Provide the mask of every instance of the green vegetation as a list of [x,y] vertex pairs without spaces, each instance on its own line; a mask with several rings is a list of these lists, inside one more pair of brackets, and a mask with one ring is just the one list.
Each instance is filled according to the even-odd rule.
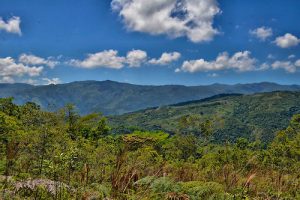
[[[165,106],[143,110],[118,116],[113,116],[109,117],[110,124],[113,128],[113,132],[122,133],[134,130],[143,130],[150,131],[157,130],[167,132],[173,134],[180,128],[178,122],[181,121],[190,121],[196,118],[203,120],[209,120],[213,123],[214,129],[214,138],[216,142],[227,142],[225,141],[235,142],[239,137],[243,137],[252,142],[260,139],[263,143],[267,143],[273,140],[276,132],[285,128],[288,124],[291,117],[296,114],[300,114],[300,92],[273,92],[269,93],[263,93],[251,95],[221,95],[203,100],[177,104],[178,105]],[[199,127],[190,126],[187,132],[197,132]]]
[[[266,146],[262,145],[258,137],[254,142],[244,138],[237,138],[235,143],[227,141],[223,143],[214,142],[215,127],[222,126],[221,120],[210,120],[197,115],[180,118],[172,135],[161,131],[136,131],[126,134],[112,134],[105,118],[99,114],[92,114],[80,117],[73,106],[69,105],[56,112],[50,112],[42,111],[39,106],[33,103],[27,103],[21,106],[14,105],[11,98],[0,99],[0,142],[1,146],[0,179],[0,199],[129,199],[158,200],[162,199],[177,200],[226,199],[230,200],[249,199],[284,199],[289,200],[300,199],[300,115],[293,116],[287,128],[276,133],[276,137]],[[219,109],[218,115],[228,112],[228,107],[220,108],[217,102],[211,101],[200,105],[209,109],[211,103]],[[245,102],[249,100],[247,96],[225,98],[219,102],[222,106],[225,100],[231,105],[230,98],[243,98]],[[241,103],[240,112],[245,112],[247,104]],[[282,94],[274,93],[273,98],[282,98]],[[269,106],[262,104],[267,114]],[[194,104],[189,104],[189,108],[192,113]],[[283,93],[287,95],[297,95],[293,93]],[[286,104],[290,104],[289,99],[285,99]]]

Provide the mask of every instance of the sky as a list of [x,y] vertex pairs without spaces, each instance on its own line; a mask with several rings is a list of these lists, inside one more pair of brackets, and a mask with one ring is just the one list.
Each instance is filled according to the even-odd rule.
[[274,82],[282,84],[300,84],[300,27],[298,21],[300,17],[300,1],[295,0],[196,0],[52,0],[0,0],[0,83],[12,83],[19,82],[39,85],[44,84],[56,84],[87,80],[110,80],[135,84],[150,85],[178,84],[187,85],[203,85],[217,83],[231,84],[261,82]]

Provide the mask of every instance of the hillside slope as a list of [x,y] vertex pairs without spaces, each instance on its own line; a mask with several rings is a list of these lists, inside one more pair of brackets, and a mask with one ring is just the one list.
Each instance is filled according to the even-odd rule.
[[135,85],[126,83],[122,83],[111,81],[84,81],[80,82],[75,82],[64,84],[39,86],[35,86],[24,84],[0,84],[0,97],[14,97],[16,103],[21,104],[31,101],[39,104],[45,109],[52,111],[62,107],[69,103],[73,103],[77,107],[80,114],[87,114],[93,112],[101,112],[106,115],[115,114],[121,114],[151,107],[167,105],[186,101],[197,100],[224,93],[235,93],[250,94],[260,92],[267,92],[279,90],[300,91],[300,86],[294,85],[280,85],[272,83],[264,83],[244,84],[230,85],[216,84],[204,86],[190,86],[190,87],[178,85],[150,86]]
[[176,105],[166,106],[148,109],[109,118],[110,124],[116,129],[120,131],[126,127],[137,127],[148,130],[162,130],[175,133],[178,127],[178,123],[181,117],[189,115],[199,115],[206,119],[210,119],[217,118],[217,121],[222,125],[218,127],[215,133],[215,137],[219,140],[234,140],[239,137],[244,137],[252,140],[257,139],[264,141],[270,141],[274,136],[274,132],[287,126],[290,119],[293,115],[300,112],[300,92],[273,92],[250,95],[223,95],[198,101],[182,103]]

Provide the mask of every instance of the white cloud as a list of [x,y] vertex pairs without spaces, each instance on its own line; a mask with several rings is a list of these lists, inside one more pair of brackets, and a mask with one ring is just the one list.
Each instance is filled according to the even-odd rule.
[[38,81],[35,79],[30,79],[32,78],[21,81],[23,83],[29,84],[32,85],[38,85]]
[[243,52],[238,52],[234,54],[234,55],[230,57],[228,53],[224,52],[218,55],[218,56],[215,60],[211,61],[207,61],[203,59],[194,60],[186,61],[182,64],[181,71],[195,73],[193,72],[204,71],[215,71],[231,69],[240,72],[258,70],[255,66],[257,60],[253,58],[251,58],[251,54],[248,50]]
[[215,78],[219,76],[217,73],[212,73],[208,74],[208,77]]
[[165,65],[169,64],[174,61],[177,61],[181,56],[182,55],[178,52],[172,52],[170,53],[164,52],[159,59],[153,59],[149,60],[150,65],[151,64],[158,65]]
[[118,56],[118,51],[114,50],[106,50],[104,51],[92,54],[88,54],[87,58],[81,61],[82,60],[73,59],[68,62],[68,64],[73,65],[79,67],[92,69],[90,68],[97,68],[102,67],[116,69],[120,69],[124,67],[124,62],[126,62],[126,59],[127,58]]
[[181,72],[181,69],[180,68],[176,68],[175,71],[177,73]]
[[289,33],[287,33],[283,36],[277,37],[274,42],[276,45],[282,48],[289,48],[295,46],[296,46],[300,43],[300,39],[299,39],[295,36]]
[[249,32],[250,34],[256,37],[262,41],[265,41],[267,38],[272,36],[273,34],[272,28],[264,27],[265,26],[257,28],[253,30],[250,30]]
[[275,59],[275,56],[272,54],[268,54],[267,58],[270,59]]
[[266,70],[270,68],[270,65],[269,64],[265,62],[264,64],[263,62],[257,70],[259,71],[263,71]]
[[288,56],[288,59],[292,59],[296,57],[294,54],[292,54]]
[[166,65],[170,63],[179,59],[181,55],[180,53],[176,52],[167,53],[163,53],[159,59],[152,59],[148,60],[147,52],[140,50],[132,50],[127,53],[126,57],[118,55],[118,51],[114,50],[106,50],[92,54],[89,54],[84,60],[72,59],[66,62],[66,64],[79,67],[86,68],[100,68],[102,67],[116,69],[120,69],[125,66],[134,67],[140,67],[144,63],[148,63],[158,65]]
[[42,65],[38,67],[34,66],[29,66],[25,65],[22,63],[16,63],[16,62],[13,58],[9,57],[5,57],[7,58],[0,58],[0,75],[1,81],[6,82],[12,82],[14,81],[14,77],[28,76],[33,77],[38,76],[42,73],[43,69]]
[[119,14],[122,18],[128,30],[148,33],[152,35],[159,35],[164,34],[174,38],[185,36],[193,42],[198,42],[211,41],[215,35],[219,33],[213,26],[213,20],[216,15],[221,13],[216,0],[155,0],[151,1],[147,0],[112,0],[111,5],[113,10],[119,12]]
[[[36,56],[29,54],[21,54],[18,59],[19,60],[14,60],[16,59],[10,57],[0,58],[0,82],[4,82],[8,83],[19,82],[31,84],[36,84],[38,83],[37,79],[33,79],[28,77],[37,77],[41,75],[45,66],[49,66],[51,68],[60,63],[53,58],[54,57],[49,57],[46,59]],[[48,80],[53,82],[51,83],[55,83],[59,80],[57,79],[50,79]],[[42,80],[45,81],[47,80]]]
[[49,57],[46,59],[30,54],[23,54],[19,56],[19,62],[29,65],[46,65],[51,68],[53,68],[60,63],[53,58],[54,57]]
[[5,77],[1,77],[0,82],[3,83],[14,83],[15,82],[14,78],[13,78],[9,76],[3,76]]
[[44,77],[46,78],[31,79],[33,78],[26,79],[22,79],[18,80],[18,82],[23,83],[29,84],[32,85],[47,85],[54,84],[54,85],[62,83],[60,79],[58,78],[50,78]]
[[22,76],[24,75],[35,76],[39,76],[43,69],[43,67],[34,67],[36,66],[31,67],[27,66],[22,63],[16,63],[14,59],[10,57],[5,57],[7,58],[0,58],[0,76]]
[[[290,61],[276,61],[271,65],[273,69],[283,69],[287,72],[292,73],[296,72],[298,66],[299,68],[300,64],[299,62],[298,64],[297,61],[294,63]],[[297,65],[299,64],[299,66]]]
[[48,78],[44,78],[41,80],[43,80],[45,85],[55,84],[54,85],[62,83],[60,82],[62,81],[58,78],[50,78],[52,79]]
[[300,67],[300,59],[298,59],[295,63],[296,68],[297,67]]
[[21,21],[19,17],[15,17],[15,16],[11,18],[5,22],[0,16],[0,31],[3,30],[9,33],[19,34],[20,35],[22,34],[20,26]]
[[145,51],[139,50],[133,50],[128,52],[126,57],[126,61],[129,65],[131,67],[140,67],[142,63],[143,63],[147,61],[147,53]]

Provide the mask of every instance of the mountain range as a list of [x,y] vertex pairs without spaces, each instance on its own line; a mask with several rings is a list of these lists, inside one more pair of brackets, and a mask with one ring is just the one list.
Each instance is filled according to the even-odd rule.
[[300,85],[282,85],[267,82],[247,84],[237,84],[233,85],[217,84],[198,86],[168,85],[159,86],[141,85],[137,85],[117,82],[106,80],[108,81],[82,81],[63,84],[51,85],[43,85],[37,86],[19,83],[13,84],[0,84],[0,97],[14,97],[15,103],[22,104],[29,101],[37,103],[44,109],[51,111],[61,108],[68,103],[74,104],[80,114],[86,114],[94,112],[100,112],[106,115],[117,115],[135,111],[151,107],[162,106],[183,102],[203,99],[209,97],[220,94],[229,94],[233,93],[246,94],[250,94],[275,91],[300,91]]

